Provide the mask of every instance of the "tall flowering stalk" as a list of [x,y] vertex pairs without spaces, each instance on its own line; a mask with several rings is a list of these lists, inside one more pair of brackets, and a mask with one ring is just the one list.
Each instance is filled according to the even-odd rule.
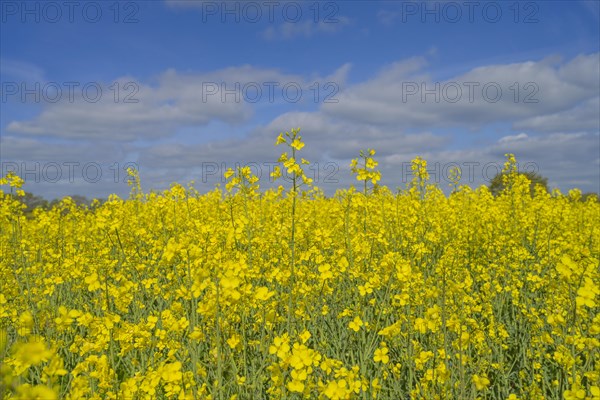
[[368,149],[365,151],[361,150],[359,154],[360,159],[353,159],[350,164],[351,170],[356,176],[356,179],[363,182],[364,205],[363,210],[363,229],[366,234],[367,227],[367,212],[368,214],[367,205],[368,203],[366,197],[368,193],[368,182],[370,181],[372,185],[372,193],[376,192],[378,188],[378,183],[381,179],[381,172],[377,170],[378,162],[373,157],[376,153],[374,149]]
[[377,152],[373,149],[368,149],[365,151],[361,150],[359,154],[359,158],[352,160],[350,166],[352,172],[356,175],[356,179],[363,182],[363,192],[366,197],[368,190],[368,182],[370,181],[372,185],[372,191],[376,191],[378,187],[378,183],[381,179],[381,172],[377,170],[378,162],[373,157]]
[[[291,334],[292,326],[292,311],[295,306],[294,293],[296,277],[295,270],[296,257],[295,250],[296,245],[295,241],[296,231],[296,214],[298,191],[303,184],[311,187],[313,180],[306,175],[301,165],[307,165],[311,163],[303,158],[301,158],[300,164],[297,160],[297,154],[305,145],[300,134],[300,128],[294,128],[290,132],[280,133],[276,141],[276,145],[286,144],[291,154],[287,151],[282,153],[278,160],[286,170],[287,176],[291,176],[292,186],[289,192],[292,200],[291,213],[291,227],[290,248],[291,252],[290,273],[290,290],[287,316],[288,330]],[[282,171],[280,166],[276,166],[271,176],[275,180],[282,176]]]
[[424,199],[427,183],[429,179],[429,174],[427,170],[427,161],[419,157],[417,157],[411,161],[411,169],[413,174],[413,178],[411,184],[410,193],[418,193],[420,198]]

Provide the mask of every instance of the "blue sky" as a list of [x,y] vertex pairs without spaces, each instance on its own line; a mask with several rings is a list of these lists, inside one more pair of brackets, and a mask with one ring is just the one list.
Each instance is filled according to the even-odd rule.
[[305,157],[316,163],[313,169],[318,185],[330,192],[352,182],[348,165],[361,149],[376,148],[385,183],[396,188],[410,178],[403,169],[415,155],[428,159],[435,179],[444,187],[446,167],[457,164],[463,168],[463,182],[474,186],[487,183],[508,152],[515,153],[523,168],[536,169],[563,192],[577,186],[585,191],[600,191],[600,3],[596,1],[458,1],[225,2],[170,0],[164,1],[81,2],[71,10],[62,2],[0,1],[0,157],[3,173],[12,168],[26,178],[26,189],[49,198],[72,194],[105,197],[110,193],[128,194],[122,169],[131,163],[138,165],[144,188],[166,189],[171,182],[195,180],[199,190],[212,188],[226,167],[251,163],[268,184],[268,169],[279,153],[273,145],[278,132],[300,126],[307,143]]

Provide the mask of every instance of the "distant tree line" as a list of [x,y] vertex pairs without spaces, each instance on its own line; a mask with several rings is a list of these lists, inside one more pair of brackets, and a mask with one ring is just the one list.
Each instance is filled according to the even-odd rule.
[[[26,191],[24,196],[17,196],[13,194],[13,197],[25,205],[26,207],[23,211],[25,215],[31,215],[35,209],[39,208],[48,210],[59,204],[62,199],[58,199],[48,200],[41,196]],[[92,204],[93,200],[81,195],[71,195],[70,197],[77,206],[90,207]],[[107,199],[98,199],[101,205]]]
[[[547,193],[548,191],[547,177],[546,178],[535,172],[520,172],[517,174],[526,176],[530,182],[530,194],[533,196],[535,192],[535,187],[540,184]],[[491,192],[494,196],[499,195],[504,189],[504,185],[503,178],[505,175],[505,173],[499,173],[490,181],[489,188]]]
[[[535,193],[535,187],[539,185],[547,192],[549,192],[548,185],[547,183],[548,179],[535,172],[519,172],[518,174],[526,176],[530,182],[530,193],[532,197]],[[491,192],[494,196],[497,196],[503,191],[504,187],[503,179],[504,173],[499,173],[490,181],[489,188]],[[597,193],[591,192],[587,192],[582,194],[580,200],[583,202],[587,201],[590,198],[594,198],[600,203],[600,197]]]
[[[26,191],[24,196],[17,196],[15,197],[27,207],[23,210],[25,215],[31,215],[33,211],[38,208],[46,209],[50,209],[61,201],[61,199],[54,199],[49,201],[42,197]],[[547,193],[549,190],[546,178],[535,172],[519,172],[519,174],[525,175],[530,181],[530,192],[533,197],[536,185],[540,185]],[[494,196],[498,196],[504,188],[503,179],[503,173],[499,173],[490,181],[489,188],[491,192]],[[81,195],[71,195],[70,197],[77,206],[91,207],[93,200]],[[600,203],[600,197],[597,193],[587,192],[582,194],[580,200],[584,202],[590,198],[594,198]],[[100,204],[104,203],[107,199],[98,199]]]

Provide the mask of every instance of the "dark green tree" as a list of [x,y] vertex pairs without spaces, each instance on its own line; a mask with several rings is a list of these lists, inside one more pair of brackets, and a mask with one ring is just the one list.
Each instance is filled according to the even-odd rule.
[[600,202],[600,196],[597,194],[599,193],[589,192],[585,192],[587,193],[583,193],[581,197],[581,201],[585,202],[589,199],[591,198],[595,199],[596,202]]
[[[69,196],[77,206],[83,206],[87,207],[91,205],[92,201],[86,197],[81,195],[71,195]],[[58,204],[59,204],[62,199],[62,198],[58,199],[55,199],[50,202],[50,207],[52,207]]]
[[[527,177],[531,183],[530,184],[530,193],[533,197],[536,185],[541,185],[548,192],[547,178],[546,178],[535,172],[518,172],[519,175],[523,175]],[[489,188],[491,192],[494,196],[500,195],[504,188],[503,178],[504,173],[499,173],[490,181]]]
[[25,196],[19,196],[13,195],[14,197],[26,206],[26,207],[23,211],[25,215],[31,215],[34,209],[38,208],[42,208],[47,209],[49,206],[49,202],[41,196],[35,195],[29,192],[25,192]]

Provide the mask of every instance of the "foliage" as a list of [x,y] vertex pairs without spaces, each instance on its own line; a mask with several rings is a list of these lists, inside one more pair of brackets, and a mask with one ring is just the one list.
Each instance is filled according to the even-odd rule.
[[[534,197],[536,185],[541,185],[542,189],[548,192],[548,186],[547,179],[536,172],[518,172],[519,175],[529,179],[530,193]],[[505,172],[501,172],[494,176],[490,182],[489,186],[490,190],[494,196],[499,195],[505,188],[504,180],[506,179],[507,173]]]

